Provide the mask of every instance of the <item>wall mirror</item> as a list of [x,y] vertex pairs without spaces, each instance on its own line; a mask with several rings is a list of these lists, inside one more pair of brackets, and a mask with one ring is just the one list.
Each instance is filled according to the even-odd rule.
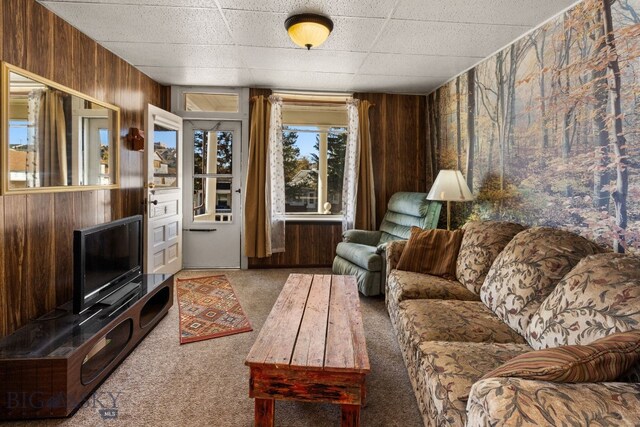
[[118,186],[119,134],[119,108],[92,98],[9,64],[2,63],[2,76],[3,171],[2,178],[4,193],[67,191],[103,188],[114,188]]

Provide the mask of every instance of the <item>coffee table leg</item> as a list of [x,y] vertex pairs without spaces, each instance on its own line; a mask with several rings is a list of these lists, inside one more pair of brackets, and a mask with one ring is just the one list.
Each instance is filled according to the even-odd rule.
[[355,405],[341,404],[341,423],[342,427],[358,427],[360,424],[360,405]]
[[255,427],[274,427],[274,399],[267,399],[255,398]]

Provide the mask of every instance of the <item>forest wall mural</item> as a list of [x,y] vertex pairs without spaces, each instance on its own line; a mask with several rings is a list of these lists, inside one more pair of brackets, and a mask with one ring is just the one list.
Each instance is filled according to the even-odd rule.
[[470,219],[503,219],[534,225],[548,225],[571,230],[620,251],[640,252],[640,0],[585,0],[438,89],[428,97],[428,113],[429,137],[436,154],[430,170],[460,168],[477,198],[472,205],[453,204],[458,222]]

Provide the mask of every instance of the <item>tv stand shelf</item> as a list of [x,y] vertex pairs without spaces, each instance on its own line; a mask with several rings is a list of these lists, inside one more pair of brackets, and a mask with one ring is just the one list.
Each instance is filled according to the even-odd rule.
[[142,275],[139,292],[127,294],[120,303],[109,306],[97,305],[80,314],[73,314],[73,308],[70,302],[29,323],[14,333],[0,340],[0,420],[58,417],[68,416],[76,410],[84,401],[153,328],[166,314],[173,303],[173,275]]

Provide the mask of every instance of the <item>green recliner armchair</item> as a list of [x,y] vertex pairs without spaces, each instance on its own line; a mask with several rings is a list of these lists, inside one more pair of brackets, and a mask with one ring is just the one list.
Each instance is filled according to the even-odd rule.
[[332,269],[334,274],[349,275],[356,276],[359,290],[363,294],[367,296],[378,295],[384,291],[384,282],[386,265],[384,252],[387,242],[395,240],[405,240],[409,238],[411,226],[417,226],[423,228],[436,228],[441,208],[440,202],[427,201],[427,193],[400,192],[395,194],[389,199],[388,210],[383,219],[379,231],[347,230],[343,235],[343,242],[339,243],[337,247]]

